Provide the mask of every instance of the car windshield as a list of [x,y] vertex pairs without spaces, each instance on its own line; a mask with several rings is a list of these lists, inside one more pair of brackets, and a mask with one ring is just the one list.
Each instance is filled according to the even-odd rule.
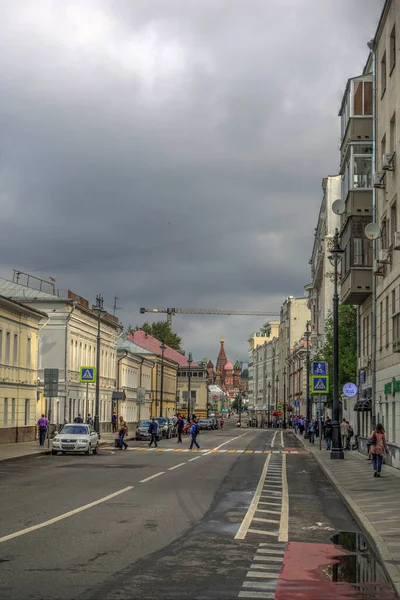
[[149,427],[150,423],[150,421],[140,421],[139,426],[140,427]]
[[200,418],[199,423],[206,423],[209,421],[206,419],[201,419]]
[[88,433],[88,429],[86,426],[78,425],[67,425],[62,428],[62,429],[60,433],[63,434],[85,435],[89,434]]
[[161,424],[164,424],[168,421],[164,418],[156,418],[155,420]]

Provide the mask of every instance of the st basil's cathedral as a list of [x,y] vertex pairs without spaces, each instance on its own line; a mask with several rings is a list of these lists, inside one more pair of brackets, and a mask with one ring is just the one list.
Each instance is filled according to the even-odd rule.
[[209,383],[219,386],[223,391],[227,393],[230,398],[235,398],[239,392],[247,392],[247,380],[242,380],[242,368],[240,362],[237,360],[234,366],[226,355],[224,345],[224,339],[220,339],[220,344],[221,344],[215,370],[213,362],[210,359],[207,364],[207,369],[209,377]]

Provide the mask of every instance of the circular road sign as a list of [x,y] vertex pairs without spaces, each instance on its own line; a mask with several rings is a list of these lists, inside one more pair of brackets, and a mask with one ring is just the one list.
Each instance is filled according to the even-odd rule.
[[343,393],[348,397],[352,397],[356,395],[358,390],[357,385],[353,383],[349,382],[350,383],[346,383],[343,387]]
[[216,395],[214,395],[213,398],[215,400],[219,397]]

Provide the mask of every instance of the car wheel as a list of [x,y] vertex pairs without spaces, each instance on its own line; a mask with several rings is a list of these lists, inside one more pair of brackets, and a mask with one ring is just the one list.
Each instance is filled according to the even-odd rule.
[[88,456],[90,456],[92,452],[91,446],[90,444],[88,448],[86,452],[85,450],[85,454]]
[[56,450],[52,450],[51,454],[52,452],[52,455],[57,455],[58,452]]

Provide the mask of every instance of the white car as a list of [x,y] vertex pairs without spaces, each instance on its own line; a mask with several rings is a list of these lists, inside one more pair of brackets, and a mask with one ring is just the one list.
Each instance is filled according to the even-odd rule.
[[59,452],[65,453],[72,452],[86,453],[88,455],[92,454],[97,454],[99,441],[98,435],[91,425],[75,423],[64,425],[60,431],[54,437],[52,445],[52,454],[55,455]]

